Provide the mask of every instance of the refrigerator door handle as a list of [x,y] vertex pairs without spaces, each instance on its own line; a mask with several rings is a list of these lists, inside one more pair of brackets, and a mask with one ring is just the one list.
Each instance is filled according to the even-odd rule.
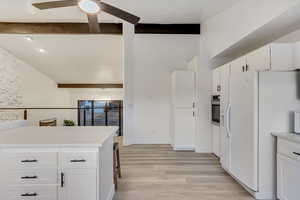
[[230,117],[231,109],[231,105],[230,103],[227,107],[226,114],[226,127],[227,137],[230,138],[231,137],[230,126],[230,119],[231,115]]

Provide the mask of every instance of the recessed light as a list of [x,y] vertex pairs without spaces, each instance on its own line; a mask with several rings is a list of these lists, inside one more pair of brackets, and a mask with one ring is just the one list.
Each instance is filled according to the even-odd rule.
[[45,53],[46,51],[47,50],[41,48],[37,50],[41,53]]
[[28,41],[33,41],[33,38],[29,36],[27,36],[24,38]]
[[87,13],[91,14],[95,14],[99,12],[100,11],[100,7],[95,1],[91,0],[82,0],[78,2],[78,5],[81,10]]

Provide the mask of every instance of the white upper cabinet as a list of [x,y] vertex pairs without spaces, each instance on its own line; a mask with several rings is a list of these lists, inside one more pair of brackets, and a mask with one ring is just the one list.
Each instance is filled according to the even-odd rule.
[[293,47],[294,47],[293,50],[293,54],[294,52],[293,57],[294,65],[296,69],[300,69],[300,42],[296,42],[298,43],[295,43]]
[[271,70],[274,71],[285,71],[292,70],[296,69],[296,68],[294,60],[294,44],[288,43],[272,43],[271,45],[270,43],[270,48],[271,66]]
[[261,48],[248,54],[247,57],[247,67],[252,71],[266,71],[271,70],[271,61],[270,54],[271,50],[269,45]]
[[[294,45],[289,43],[272,43],[256,50],[250,53],[246,56],[247,58],[247,67],[246,71],[285,71],[296,69],[295,61],[294,56],[296,48],[294,48]],[[300,45],[299,47],[299,57],[300,55]],[[298,57],[299,61],[299,65],[300,64],[300,60]]]
[[177,108],[192,108],[194,107],[195,87],[195,73],[191,71],[181,71],[177,70],[179,71],[174,71],[172,75],[172,105]]
[[221,72],[220,68],[216,68],[218,69],[214,69],[213,72],[213,91],[212,89],[213,95],[219,95],[221,91]]

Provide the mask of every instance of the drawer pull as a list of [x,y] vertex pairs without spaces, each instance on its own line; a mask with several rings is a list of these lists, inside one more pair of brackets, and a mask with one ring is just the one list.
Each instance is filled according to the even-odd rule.
[[300,156],[300,153],[294,152],[292,153],[295,155]]
[[35,159],[33,160],[23,160],[20,162],[25,163],[35,163],[39,161]]
[[36,193],[24,193],[26,194],[21,194],[22,197],[29,197],[38,196],[38,194]]
[[21,179],[37,179],[39,177],[35,176],[23,176],[25,177],[21,177]]
[[64,186],[64,181],[65,183],[64,179],[65,177],[64,173],[61,173],[61,186],[63,189]]
[[72,160],[69,162],[74,163],[86,162],[86,160],[82,159],[80,160]]

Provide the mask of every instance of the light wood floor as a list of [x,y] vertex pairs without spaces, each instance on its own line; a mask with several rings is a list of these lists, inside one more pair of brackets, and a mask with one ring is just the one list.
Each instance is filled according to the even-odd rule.
[[174,152],[169,145],[134,145],[126,147],[121,147],[121,161],[123,177],[119,181],[119,188],[115,196],[114,200],[252,200],[249,194],[230,177],[221,167],[218,160],[212,154],[198,154],[191,152]]

